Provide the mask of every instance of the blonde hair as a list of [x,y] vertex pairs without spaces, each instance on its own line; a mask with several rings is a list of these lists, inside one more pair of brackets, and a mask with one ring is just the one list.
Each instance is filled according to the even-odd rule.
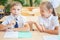
[[22,4],[19,2],[15,1],[10,4],[10,8],[12,8],[14,6],[18,6],[22,7]]
[[54,11],[52,13],[55,17],[56,15],[56,14],[52,4],[50,2],[46,1],[47,2],[43,2],[39,5],[44,5],[45,4],[47,9],[49,9],[47,10],[51,9]]

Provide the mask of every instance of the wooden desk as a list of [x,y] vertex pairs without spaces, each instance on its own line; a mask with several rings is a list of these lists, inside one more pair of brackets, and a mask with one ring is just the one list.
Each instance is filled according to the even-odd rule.
[[31,31],[32,35],[32,38],[14,38],[8,39],[10,38],[4,38],[4,33],[6,32],[0,32],[0,40],[43,40],[43,36],[48,36],[46,35],[51,36],[56,36],[58,35],[53,35],[46,33],[41,33],[37,31]]

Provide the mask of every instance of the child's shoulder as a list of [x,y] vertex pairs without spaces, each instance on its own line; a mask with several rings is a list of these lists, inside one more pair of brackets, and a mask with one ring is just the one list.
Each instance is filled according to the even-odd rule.
[[7,18],[11,18],[11,15],[10,15],[8,16],[7,17]]
[[7,16],[6,15],[6,20],[7,20],[11,19],[11,15]]
[[53,16],[52,19],[55,20],[57,19],[58,21],[58,16]]
[[54,16],[51,18],[58,18],[58,16]]

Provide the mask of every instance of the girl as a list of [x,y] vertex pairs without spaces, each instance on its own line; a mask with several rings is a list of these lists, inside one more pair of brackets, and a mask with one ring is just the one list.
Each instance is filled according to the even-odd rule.
[[38,17],[39,23],[39,24],[34,22],[34,23],[39,31],[42,32],[44,32],[52,34],[58,34],[58,26],[59,28],[58,16],[56,16],[54,9],[51,3],[49,2],[44,2],[40,4],[40,11],[41,17]]
[[[22,6],[19,2],[13,2],[10,7],[11,16],[10,14],[4,22],[2,22],[2,24],[0,26],[3,30],[9,31],[13,30],[14,31],[28,31],[29,27],[29,26],[26,21],[24,17],[21,15],[19,14],[21,14]],[[2,26],[3,25],[5,26]]]

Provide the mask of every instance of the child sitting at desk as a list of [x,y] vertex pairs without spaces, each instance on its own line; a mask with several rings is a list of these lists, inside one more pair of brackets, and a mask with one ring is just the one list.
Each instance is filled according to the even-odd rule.
[[58,26],[59,28],[58,16],[56,16],[56,12],[55,14],[54,9],[51,3],[49,2],[44,2],[40,4],[40,10],[41,16],[38,17],[39,23],[33,22],[36,26],[37,29],[41,32],[43,32],[51,34],[58,34]]
[[0,23],[1,30],[12,31],[10,30],[17,31],[28,31],[29,30],[29,26],[27,22],[24,17],[24,16],[21,15],[22,5],[18,2],[13,2],[10,7],[10,11],[11,13],[4,22],[3,21],[1,25]]

